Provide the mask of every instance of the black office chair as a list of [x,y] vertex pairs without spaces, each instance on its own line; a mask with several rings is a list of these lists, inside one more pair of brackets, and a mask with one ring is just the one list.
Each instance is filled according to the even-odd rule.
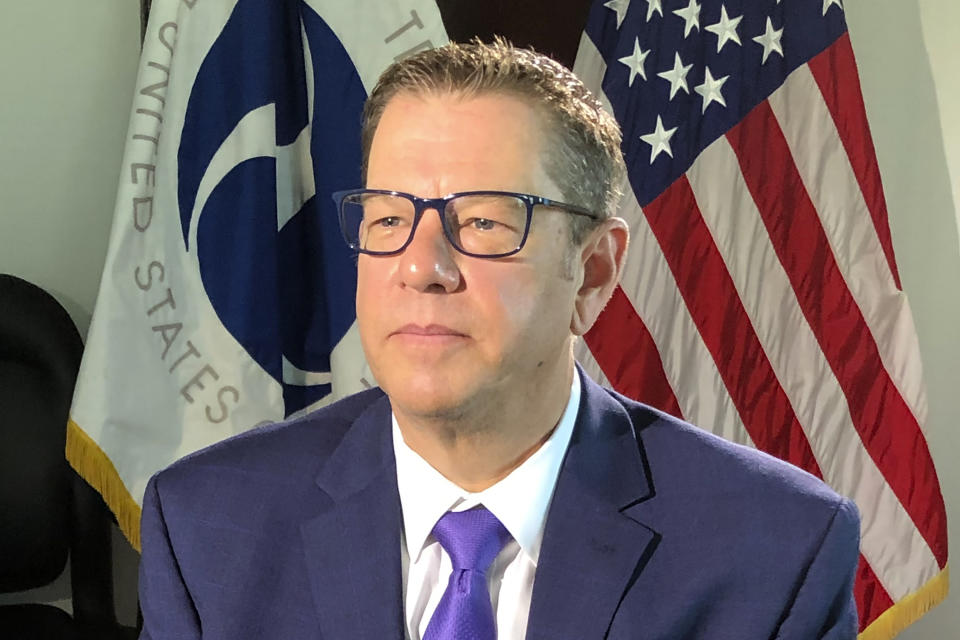
[[110,514],[100,496],[69,467],[64,455],[67,418],[83,348],[81,337],[67,312],[50,294],[20,278],[0,273],[0,594],[22,591],[50,584],[59,576],[70,558],[73,616],[53,606],[41,604],[0,605],[0,637],[10,640],[110,639],[130,637],[136,633],[117,624],[113,600]]

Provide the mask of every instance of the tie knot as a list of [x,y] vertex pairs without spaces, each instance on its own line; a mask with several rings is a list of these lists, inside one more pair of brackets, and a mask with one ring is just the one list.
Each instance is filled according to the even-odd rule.
[[445,513],[434,526],[432,533],[449,555],[454,569],[467,569],[481,572],[485,572],[511,536],[499,520],[483,506],[465,511]]

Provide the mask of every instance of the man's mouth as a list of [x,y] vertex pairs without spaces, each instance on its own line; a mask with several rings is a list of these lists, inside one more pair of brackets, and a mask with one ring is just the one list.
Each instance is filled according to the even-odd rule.
[[465,337],[467,335],[444,325],[436,324],[421,325],[413,323],[409,323],[393,331],[391,335],[396,335],[426,337]]

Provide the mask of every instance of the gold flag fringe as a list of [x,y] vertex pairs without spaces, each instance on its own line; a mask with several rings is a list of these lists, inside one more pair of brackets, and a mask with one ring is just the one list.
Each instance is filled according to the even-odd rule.
[[862,632],[858,636],[858,640],[890,640],[921,617],[935,606],[944,600],[949,590],[949,565],[946,565],[941,571],[918,590],[901,599],[883,613]]
[[82,430],[72,418],[68,420],[66,439],[66,457],[71,466],[96,490],[100,493],[107,505],[114,514],[121,530],[127,539],[136,550],[140,552],[140,522],[141,508],[128,491],[112,462],[95,441]]

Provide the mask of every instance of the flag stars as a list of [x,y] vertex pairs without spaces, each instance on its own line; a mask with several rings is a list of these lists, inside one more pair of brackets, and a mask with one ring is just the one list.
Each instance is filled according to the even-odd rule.
[[629,70],[629,75],[628,86],[631,86],[636,76],[640,75],[645,81],[647,78],[644,66],[646,57],[650,54],[650,50],[645,51],[640,47],[638,38],[635,38],[635,42],[633,52],[631,55],[619,58],[619,62],[627,66]]
[[675,59],[673,68],[669,70],[658,73],[658,76],[670,82],[670,94],[669,99],[672,100],[676,94],[681,88],[685,93],[689,93],[686,77],[693,64],[683,65],[679,53],[675,53]]
[[725,76],[718,78],[713,78],[709,67],[705,67],[705,77],[703,83],[694,87],[694,91],[703,97],[702,114],[712,102],[717,102],[722,106],[727,107],[721,91],[723,85],[730,76]]
[[823,0],[822,11],[822,15],[826,15],[830,7],[834,5],[838,6],[842,10],[843,8],[840,0]]
[[647,12],[646,17],[646,21],[649,22],[656,11],[662,17],[663,15],[662,0],[647,0],[648,4]]
[[673,11],[674,14],[680,17],[685,21],[684,28],[684,38],[687,37],[694,27],[699,30],[700,26],[699,19],[701,9],[701,5],[695,0],[690,0],[688,6]]
[[617,29],[619,30],[627,12],[630,0],[608,0],[603,6],[614,11],[616,14],[616,21]]
[[752,38],[753,41],[763,46],[762,64],[766,62],[769,55],[773,52],[778,53],[783,58],[783,51],[781,43],[781,39],[783,32],[783,28],[774,31],[771,20],[768,16],[766,20],[766,27],[764,33]]
[[719,53],[728,41],[732,41],[738,45],[742,44],[736,30],[743,16],[739,16],[732,18],[728,17],[725,7],[726,6],[722,4],[720,20],[716,23],[705,27],[705,30],[715,34],[718,38],[717,51]]
[[655,130],[651,133],[640,136],[640,139],[651,146],[651,152],[650,163],[652,164],[659,154],[663,152],[672,157],[672,150],[669,142],[678,128],[664,129],[661,118],[658,114]]

